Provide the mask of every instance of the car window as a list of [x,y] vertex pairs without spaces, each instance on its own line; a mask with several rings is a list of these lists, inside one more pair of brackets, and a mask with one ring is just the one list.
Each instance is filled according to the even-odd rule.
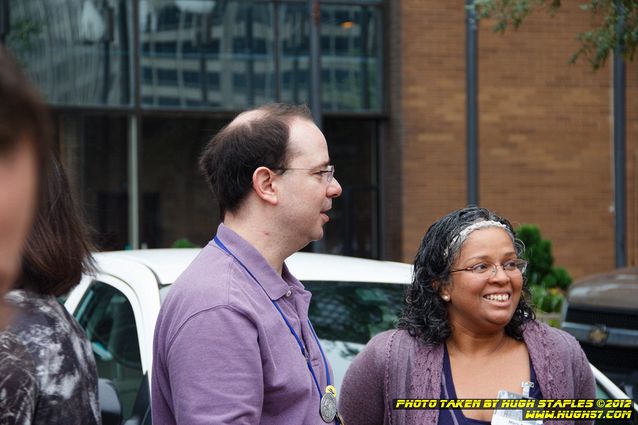
[[335,386],[338,390],[346,370],[352,360],[373,336],[383,331],[394,328],[401,309],[405,289],[405,285],[356,282],[334,282],[304,281],[304,285],[312,294],[309,316],[320,340],[333,370]]
[[609,399],[612,397],[611,396],[597,380],[596,385],[596,398],[599,399]]
[[[594,425],[603,425],[607,424],[614,425],[636,425],[638,422],[638,412],[634,411],[634,419],[597,419],[594,423]],[[596,399],[609,399],[613,398],[612,396],[598,380],[596,382]]]
[[365,344],[373,336],[382,331],[393,328],[396,323],[397,316],[401,309],[404,290],[402,285],[353,282],[320,282],[303,282],[307,289],[312,292],[312,300],[309,311],[310,318],[319,336],[324,339]]
[[132,308],[128,299],[117,289],[103,282],[93,281],[76,309],[75,317],[84,329],[91,343],[97,366],[99,377],[111,380],[117,388],[123,408],[123,416],[126,420],[130,417],[134,402],[143,377],[136,324]]

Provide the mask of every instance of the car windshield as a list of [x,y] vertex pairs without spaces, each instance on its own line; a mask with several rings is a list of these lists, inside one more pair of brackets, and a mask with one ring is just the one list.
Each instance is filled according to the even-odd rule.
[[313,294],[309,312],[310,319],[320,339],[324,350],[333,370],[335,387],[339,388],[346,370],[352,360],[372,337],[381,332],[395,327],[398,315],[401,311],[405,285],[352,282],[334,282],[307,281],[303,283]]

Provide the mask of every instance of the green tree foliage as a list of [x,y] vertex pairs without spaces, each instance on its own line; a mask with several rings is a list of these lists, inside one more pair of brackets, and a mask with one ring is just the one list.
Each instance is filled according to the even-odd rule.
[[[467,7],[475,9],[478,18],[492,18],[496,20],[493,30],[502,33],[510,26],[516,29],[521,25],[526,17],[535,9],[543,9],[553,14],[561,7],[578,7],[583,11],[595,16],[594,22],[599,24],[588,31],[579,34],[575,37],[580,42],[580,46],[570,59],[570,63],[574,63],[581,57],[586,58],[594,69],[598,69],[605,64],[607,59],[613,51],[619,40],[624,58],[629,61],[633,60],[634,55],[638,41],[638,0],[587,0],[562,2],[561,0],[474,0],[474,4]],[[618,21],[624,22],[619,31]]]
[[554,267],[554,260],[551,241],[542,238],[539,227],[535,225],[523,225],[516,229],[516,235],[526,246],[524,257],[529,263],[526,273],[533,303],[537,310],[549,313],[559,312],[564,301],[566,292],[572,280],[566,269],[559,267]]
[[176,240],[175,240],[171,246],[171,248],[198,248],[198,246],[187,238],[181,238]]
[[13,50],[23,52],[30,51],[35,47],[38,37],[40,37],[44,30],[44,23],[39,21],[25,18],[20,18],[11,22],[11,31],[8,36],[6,42]]

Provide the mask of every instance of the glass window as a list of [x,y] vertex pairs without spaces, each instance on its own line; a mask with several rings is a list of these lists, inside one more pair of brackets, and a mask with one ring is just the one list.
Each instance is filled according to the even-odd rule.
[[136,323],[130,302],[121,292],[109,285],[95,280],[89,288],[81,301],[75,313],[76,318],[85,331],[93,349],[98,371],[98,376],[112,381],[118,391],[123,410],[123,419],[128,419],[131,415],[134,403],[143,378]]
[[[214,109],[237,110],[274,101],[309,103],[309,21],[306,1],[224,0],[189,0],[159,1],[139,0],[139,25],[132,25],[134,2],[119,0],[9,0],[11,21],[7,44],[24,65],[51,105],[72,106],[134,106],[132,41],[136,27],[139,31],[141,107],[156,109]],[[378,0],[321,3],[322,98],[324,111],[377,112],[383,111],[382,38],[382,10]]]
[[378,120],[328,117],[324,121],[324,133],[328,142],[331,160],[336,170],[335,176],[343,188],[342,196],[334,201],[331,219],[327,224],[323,243],[327,252],[352,256],[375,258],[379,258],[378,211],[378,183],[377,168]]
[[[638,413],[634,409],[633,416],[633,420],[627,419],[599,419],[595,420],[594,425],[635,425],[636,416]],[[596,383],[596,392],[595,399],[611,399],[612,396],[607,389],[603,386],[601,382],[597,380]]]
[[[141,35],[142,100],[145,107],[187,108],[191,105],[212,108],[240,109],[277,100],[298,103],[307,103],[309,98],[309,22],[306,2],[272,2],[241,0],[230,0],[223,2],[201,0],[186,2],[148,3],[143,12]],[[381,111],[383,103],[382,92],[382,25],[380,7],[363,4],[322,4],[321,40],[322,48],[322,94],[323,106],[326,111]],[[209,84],[209,78],[193,78],[194,73],[203,75],[218,74],[216,84]],[[161,78],[169,73],[177,78]],[[274,48],[278,43],[278,54]]]
[[6,40],[7,45],[27,69],[29,75],[38,86],[50,104],[63,105],[119,106],[131,104],[133,91],[131,87],[130,59],[131,33],[130,29],[131,3],[127,1],[69,0],[46,1],[40,0],[10,0],[10,31]]
[[182,246],[189,243],[198,246],[204,246],[214,235],[219,219],[217,203],[198,168],[198,159],[202,149],[208,141],[227,121],[190,118],[176,119],[154,118],[142,118],[142,145],[140,185],[142,197],[141,226],[141,242],[143,247],[153,248],[170,247],[175,245]]
[[[383,107],[382,86],[382,49],[381,43],[382,25],[380,8],[364,5],[321,4],[321,51],[322,105],[325,111],[381,111]],[[306,2],[282,3],[279,10],[279,28],[281,91],[281,100],[286,102],[301,103],[309,103],[309,84],[309,22]]]
[[386,330],[394,328],[401,309],[405,285],[352,282],[328,282],[304,281],[304,286],[313,293],[309,310],[309,316],[320,340],[325,353],[333,369],[335,386],[339,388],[347,368],[352,360],[373,336]]
[[596,398],[599,399],[610,399],[611,397],[607,390],[597,381],[596,384]]
[[378,111],[382,110],[382,84],[381,80],[382,52],[380,38],[382,25],[380,12],[378,8],[366,6],[327,5],[322,7],[322,70],[327,72],[323,76],[322,86],[323,106],[327,111],[350,111],[367,110]]
[[307,5],[302,3],[281,3],[279,14],[280,19],[279,26],[280,59],[279,63],[281,79],[281,100],[285,102],[298,103],[309,103],[309,87],[307,83],[309,79],[309,22],[307,14]]
[[128,241],[129,206],[128,173],[127,168],[128,154],[127,150],[128,130],[127,119],[123,116],[60,114],[58,119],[60,130],[60,149],[63,162],[68,172],[72,188],[77,194],[76,198],[83,209],[90,225],[95,231],[97,248],[104,250],[115,250],[127,248]]
[[[178,108],[199,107],[208,108],[221,106],[227,109],[242,109],[276,100],[273,5],[267,2],[238,0],[222,1],[198,0],[185,2],[148,2],[143,14],[141,33],[143,81],[141,89],[143,106],[148,107],[167,107]],[[209,76],[200,79],[199,75]]]

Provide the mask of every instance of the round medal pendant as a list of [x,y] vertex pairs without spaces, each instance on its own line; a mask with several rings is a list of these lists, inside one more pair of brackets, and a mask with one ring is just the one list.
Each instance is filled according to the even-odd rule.
[[337,413],[337,406],[336,399],[335,395],[331,392],[325,392],[321,399],[320,408],[320,414],[323,421],[327,423],[330,423],[334,421]]

